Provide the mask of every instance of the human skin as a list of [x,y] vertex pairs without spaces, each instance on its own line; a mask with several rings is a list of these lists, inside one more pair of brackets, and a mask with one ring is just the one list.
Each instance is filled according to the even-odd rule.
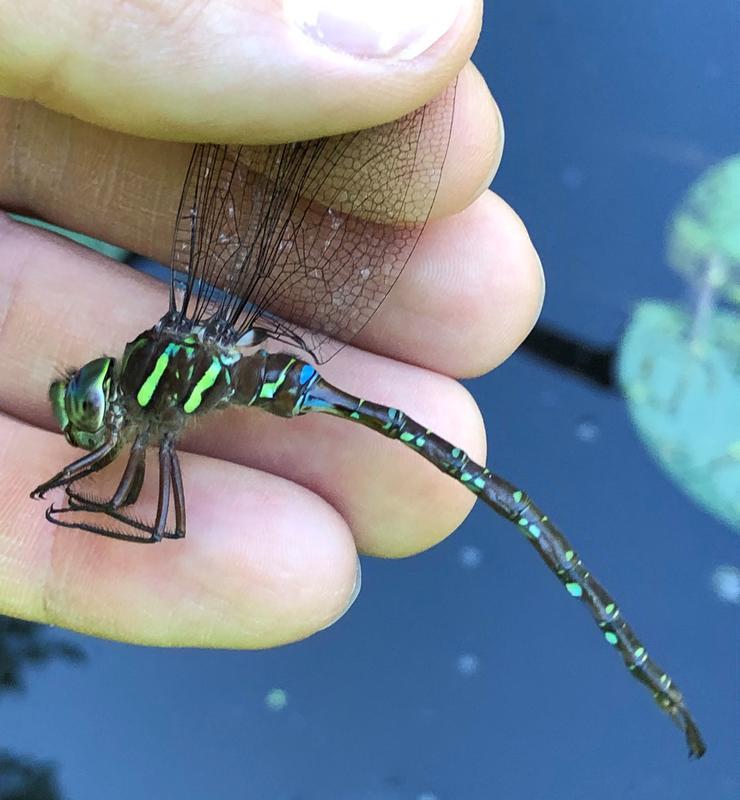
[[[468,61],[479,31],[480,5],[476,0],[461,0],[451,28],[413,57],[345,53],[294,24],[278,2],[156,2],[103,5],[63,0],[23,3],[0,0],[0,207],[38,216],[166,262],[191,141],[267,142],[303,139],[366,127],[400,116],[435,96],[460,72],[451,145],[433,216],[397,285],[357,340],[320,369],[327,380],[360,396],[402,409],[482,462],[485,458],[484,428],[475,403],[455,379],[481,374],[500,364],[523,340],[539,314],[544,286],[539,259],[521,221],[507,204],[487,189],[501,157],[503,130],[499,111],[478,71]],[[48,384],[60,371],[105,353],[120,356],[124,344],[156,321],[167,307],[166,287],[90,251],[2,216],[0,220],[0,577],[0,612],[125,641],[159,645],[254,648],[295,641],[329,625],[345,612],[359,585],[357,552],[396,558],[426,550],[461,524],[475,497],[406,449],[359,426],[319,415],[289,421],[238,408],[212,415],[183,437],[180,447],[188,509],[188,538],[145,548],[51,525],[29,491],[77,456],[56,429],[47,401]]]

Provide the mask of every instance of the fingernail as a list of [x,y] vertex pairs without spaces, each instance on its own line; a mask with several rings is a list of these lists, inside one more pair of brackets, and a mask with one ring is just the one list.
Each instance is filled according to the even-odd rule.
[[284,11],[287,17],[306,34],[325,45],[359,57],[409,60],[414,58],[427,49],[450,29],[459,12],[461,0],[364,0],[283,0]]
[[343,617],[350,609],[356,600],[360,592],[362,583],[362,569],[360,559],[358,555],[357,560],[355,583],[347,603],[341,612],[326,625],[318,630],[324,630],[330,627]]

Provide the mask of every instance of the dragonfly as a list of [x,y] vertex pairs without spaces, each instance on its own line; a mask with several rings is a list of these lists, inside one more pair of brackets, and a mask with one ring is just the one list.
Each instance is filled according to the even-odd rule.
[[[322,413],[360,424],[416,452],[517,527],[570,595],[588,607],[605,642],[618,651],[630,673],[649,689],[656,703],[683,730],[691,757],[702,757],[706,746],[676,684],[648,653],[610,595],[587,568],[564,535],[523,490],[474,461],[464,452],[403,412],[348,393],[324,380],[318,368],[362,330],[391,290],[424,231],[439,186],[453,125],[456,87],[453,83],[441,96],[403,118],[366,130],[301,142],[260,147],[196,144],[186,175],[174,231],[167,311],[158,322],[127,344],[120,359],[102,355],[52,381],[49,392],[53,412],[68,442],[86,452],[32,491],[32,498],[42,498],[52,490],[63,489],[63,504],[48,506],[45,516],[51,523],[129,542],[152,543],[186,536],[186,501],[176,442],[190,421],[230,405],[257,408],[283,418]],[[137,511],[150,448],[159,471],[156,513],[147,520]],[[129,450],[112,492],[90,491],[95,476]]]

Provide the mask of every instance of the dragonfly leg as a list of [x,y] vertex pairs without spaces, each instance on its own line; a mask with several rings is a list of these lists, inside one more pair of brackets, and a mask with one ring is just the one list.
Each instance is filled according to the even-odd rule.
[[166,448],[173,493],[175,516],[175,528],[173,532],[169,532],[164,530],[162,535],[166,538],[174,538],[172,539],[184,538],[186,534],[186,508],[182,475],[179,459],[173,441],[169,440]]
[[144,480],[146,468],[146,451],[148,440],[148,433],[141,433],[136,438],[132,446],[128,461],[120,482],[110,502],[111,508],[118,508],[133,504],[138,500]]
[[[157,512],[153,526],[121,512],[121,508],[135,503],[139,497],[145,474],[145,463],[148,434],[142,433],[134,440],[126,467],[116,490],[110,500],[103,501],[85,496],[68,485],[65,489],[69,506],[62,508],[49,507],[45,517],[55,524],[65,527],[84,530],[119,540],[142,543],[157,543],[163,538],[184,538],[185,531],[184,497],[181,474],[173,440],[165,436],[160,444],[159,457],[159,491]],[[65,514],[86,512],[101,514],[123,523],[141,534],[129,533],[82,521],[67,522],[64,518]],[[168,531],[166,525],[173,485],[176,527],[174,531]]]
[[36,487],[29,496],[33,499],[43,499],[46,493],[51,490],[81,479],[102,469],[117,457],[121,444],[116,433],[99,448],[70,463],[62,470],[50,479]]
[[471,460],[467,454],[413,420],[402,411],[358,398],[331,385],[310,365],[286,354],[265,354],[260,383],[254,387],[251,403],[281,416],[294,416],[314,412],[334,415],[358,423],[405,445],[464,486],[499,514],[515,525],[572,597],[580,600],[589,608],[606,642],[618,651],[631,674],[649,689],[657,703],[684,731],[690,756],[700,757],[706,750],[698,729],[684,703],[682,695],[670,677],[649,657],[646,649],[623,617],[615,601],[585,566],[565,536],[523,491]]
[[135,503],[139,496],[145,475],[145,462],[148,433],[143,431],[136,437],[130,452],[126,467],[115,492],[109,500],[100,500],[83,494],[75,490],[74,486],[82,476],[66,486],[65,491],[71,505],[79,510],[91,510],[94,506],[102,511],[115,510]]
[[164,438],[160,444],[159,453],[159,479],[158,502],[154,525],[151,531],[153,541],[160,541],[163,536],[166,529],[166,523],[169,510],[172,484],[172,465],[169,448],[167,443],[171,440]]

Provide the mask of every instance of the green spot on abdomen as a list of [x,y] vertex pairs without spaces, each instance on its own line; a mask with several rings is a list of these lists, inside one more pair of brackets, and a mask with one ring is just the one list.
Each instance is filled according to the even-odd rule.
[[618,641],[618,637],[614,632],[610,631],[605,631],[604,636],[605,640],[612,646],[616,645]]
[[576,598],[580,598],[583,592],[581,587],[578,583],[574,582],[569,582],[565,584],[565,587],[571,596]]
[[270,382],[264,382],[260,388],[258,397],[261,399],[274,399],[275,394],[285,381],[288,372],[297,359],[292,358],[274,381]]

